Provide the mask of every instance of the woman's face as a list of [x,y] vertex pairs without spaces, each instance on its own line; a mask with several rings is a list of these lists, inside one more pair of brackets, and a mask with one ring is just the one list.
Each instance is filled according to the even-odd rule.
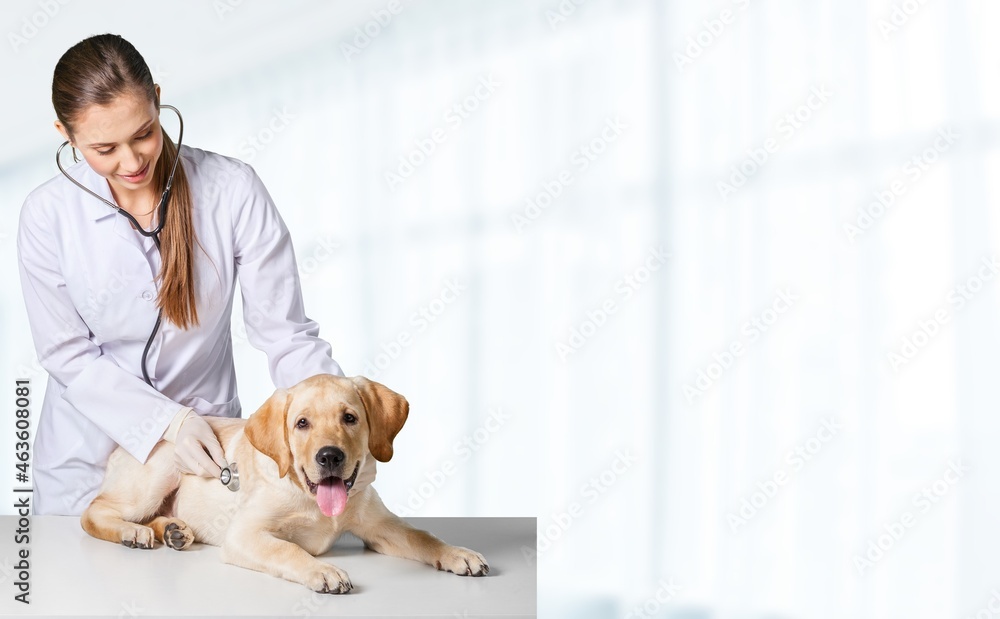
[[144,192],[151,186],[157,161],[162,151],[163,143],[157,109],[154,103],[134,95],[123,95],[104,106],[93,105],[85,109],[74,122],[72,140],[62,123],[56,120],[56,127],[82,155],[93,170],[107,179],[116,195],[128,195],[134,192]]

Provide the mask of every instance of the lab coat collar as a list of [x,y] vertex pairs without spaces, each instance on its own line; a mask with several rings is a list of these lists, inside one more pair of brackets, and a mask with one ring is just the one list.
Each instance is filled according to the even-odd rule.
[[[84,161],[80,161],[66,170],[68,174],[83,185],[112,203],[116,203],[106,179],[97,173]],[[117,211],[98,199],[84,192],[79,187],[71,186],[69,190],[82,193],[81,203],[89,218],[95,221],[117,215]]]
[[[124,217],[119,215],[116,210],[74,185],[70,185],[68,190],[79,195],[79,202],[87,218],[95,222],[106,221],[112,225],[115,234],[143,254],[148,256],[155,246],[152,241],[143,237],[132,228],[130,222]],[[83,160],[65,170],[76,180],[110,202],[117,204],[106,179],[98,174]]]
[[[67,168],[66,172],[79,182],[112,203],[117,204],[112,194],[107,179],[103,177],[93,170],[84,159]],[[71,185],[70,190],[83,193],[82,202],[89,218],[94,221],[117,215],[117,211],[95,197],[85,193],[78,187]],[[185,144],[180,151],[181,159],[189,157],[189,148]]]

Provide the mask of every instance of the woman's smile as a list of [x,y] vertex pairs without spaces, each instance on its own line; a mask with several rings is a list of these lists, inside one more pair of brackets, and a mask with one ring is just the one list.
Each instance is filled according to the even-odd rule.
[[121,178],[130,183],[139,183],[144,180],[148,172],[149,166],[148,161],[145,166],[135,174],[118,174]]

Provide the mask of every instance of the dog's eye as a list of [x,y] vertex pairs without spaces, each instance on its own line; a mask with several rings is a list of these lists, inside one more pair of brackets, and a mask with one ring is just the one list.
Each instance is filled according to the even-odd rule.
[[343,417],[344,423],[351,425],[355,424],[357,421],[357,417],[350,413],[345,413]]
[[309,422],[306,418],[302,418],[297,421],[296,426],[296,427],[300,429],[304,429],[309,427]]

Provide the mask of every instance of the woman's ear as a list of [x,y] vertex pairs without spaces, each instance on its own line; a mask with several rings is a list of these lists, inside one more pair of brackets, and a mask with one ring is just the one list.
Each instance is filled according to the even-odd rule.
[[61,121],[57,120],[53,122],[57,131],[63,136],[65,140],[70,142],[72,146],[72,140],[69,134],[68,130]]
[[363,403],[369,428],[369,450],[379,462],[388,462],[393,454],[392,441],[404,424],[408,416],[408,402],[404,397],[381,384],[360,376],[350,378]]
[[290,405],[291,397],[285,389],[278,389],[248,420],[244,428],[244,432],[248,440],[253,447],[276,462],[279,470],[279,477],[284,478],[292,467],[292,456],[288,436],[286,417]]

